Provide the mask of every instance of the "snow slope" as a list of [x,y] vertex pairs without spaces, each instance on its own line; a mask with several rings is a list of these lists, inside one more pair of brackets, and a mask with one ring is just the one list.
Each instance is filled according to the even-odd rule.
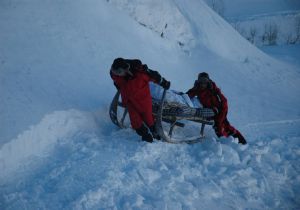
[[290,63],[298,67],[298,71],[300,66],[300,46],[299,44],[297,45],[291,45],[285,46],[287,45],[281,46],[266,46],[261,48],[263,51],[278,59],[283,61],[287,63]]
[[[217,11],[244,37],[257,46],[268,45],[276,45],[299,44],[300,40],[300,2],[297,0],[205,0],[206,3],[212,8]],[[270,35],[268,34],[273,34],[273,37],[269,39]]]
[[[133,1],[131,0],[110,0],[113,4],[126,11],[142,25],[151,29],[157,33],[168,39],[181,44],[184,49],[188,51],[197,46],[205,47],[217,54],[228,59],[243,61],[250,56],[255,58],[259,57],[265,57],[257,49],[243,39],[229,24],[216,14],[202,1],[194,1],[191,3],[184,3],[180,1],[165,1],[162,3],[158,0]],[[224,44],[224,40],[228,41],[228,43]],[[236,44],[231,44],[234,40]],[[243,49],[239,48],[243,45]],[[220,37],[220,30],[222,34]]]
[[289,12],[284,12],[272,14],[267,14],[252,16],[242,19],[238,18],[238,20],[229,20],[235,29],[249,41],[257,46],[268,45],[277,45],[300,44],[300,10],[297,11]]
[[[299,74],[295,72],[294,68],[290,66],[282,64],[272,59],[263,53],[238,34],[232,26],[226,22],[212,11],[203,1],[194,1],[186,4],[179,1],[165,1],[161,9],[158,1],[147,0],[142,2],[138,1],[122,0],[113,0],[109,2],[116,3],[140,23],[147,26],[152,30],[152,24],[160,26],[168,24],[168,31],[166,31],[166,38],[175,44],[179,41],[183,43],[188,43],[190,38],[185,40],[182,36],[171,37],[168,39],[168,34],[182,34],[189,33],[189,37],[193,37],[194,45],[190,46],[188,50],[185,47],[184,50],[189,52],[189,57],[185,59],[184,65],[180,66],[172,66],[172,70],[176,72],[176,77],[171,77],[174,89],[182,89],[186,90],[191,87],[191,82],[195,77],[199,71],[208,71],[217,82],[222,81],[221,87],[231,101],[234,110],[238,111],[231,116],[235,119],[239,118],[243,121],[251,121],[272,120],[284,118],[298,118],[299,114],[298,109],[294,109],[299,104],[298,97],[293,96],[299,96]],[[165,14],[171,14],[176,14],[176,21],[169,22],[169,18],[165,18]],[[244,111],[245,104],[251,104],[250,110]],[[180,24],[185,24],[185,28],[190,29],[184,31]],[[178,88],[177,83],[178,78],[182,79]],[[153,30],[159,35],[159,27]],[[191,71],[192,75],[182,69],[187,69]],[[149,5],[149,13],[146,9],[145,5]],[[286,116],[289,112],[294,114]],[[257,88],[252,88],[254,83]],[[271,109],[265,110],[264,107],[267,107]],[[281,106],[279,101],[284,102]],[[181,15],[177,15],[179,10]],[[278,86],[282,87],[278,91]],[[291,105],[288,109],[287,104]],[[192,64],[191,68],[187,67]],[[162,19],[158,19],[161,15]],[[238,112],[238,116],[234,116]],[[243,112],[242,116],[239,114]]]
[[[21,3],[17,1],[1,1],[1,24],[0,44],[1,66],[1,74],[0,93],[2,101],[0,108],[0,118],[3,122],[0,128],[0,140],[1,144],[15,137],[30,125],[38,123],[44,115],[53,111],[64,109],[75,108],[89,110],[108,104],[114,91],[111,81],[107,72],[113,59],[118,56],[122,56],[148,58],[150,64],[154,62],[158,57],[165,58],[171,53],[173,46],[163,42],[150,32],[140,27],[126,15],[119,12],[120,18],[117,22],[112,14],[117,12],[113,7],[102,1],[93,1],[83,6],[81,1],[70,2],[66,1],[56,1],[46,0],[42,2],[33,0]],[[152,47],[137,51],[132,46],[141,47],[147,41]],[[161,50],[161,55],[155,55]],[[126,37],[135,37],[130,39]]]
[[[220,86],[231,101],[231,106],[235,112],[231,113],[233,119],[242,122],[296,118],[300,115],[296,107],[300,99],[293,96],[298,95],[299,74],[295,74],[292,67],[276,62],[258,50],[241,37],[233,28],[209,9],[204,2],[196,1],[182,6],[179,2],[167,1],[166,5],[170,5],[170,12],[175,8],[182,13],[182,23],[188,22],[198,44],[193,47],[189,48],[189,56],[181,51],[176,41],[162,39],[156,33],[130,19],[126,14],[116,10],[108,2],[94,1],[94,5],[105,4],[91,9],[88,3],[80,12],[81,16],[76,15],[82,6],[79,0],[70,5],[65,1],[59,3],[45,0],[44,6],[39,6],[38,2],[18,4],[13,1],[2,2],[1,23],[2,32],[1,37],[1,86],[1,95],[4,100],[0,107],[0,115],[4,126],[0,127],[1,135],[0,142],[4,143],[15,137],[30,125],[38,123],[44,115],[57,110],[75,108],[89,110],[108,103],[114,91],[111,87],[111,82],[107,72],[112,60],[116,57],[120,56],[140,58],[152,68],[157,69],[171,81],[174,89],[184,91],[191,87],[195,78],[199,71],[208,71]],[[266,112],[260,104],[270,108],[270,112]],[[178,28],[176,24],[169,26],[173,31]],[[119,14],[119,20],[110,14]],[[200,13],[192,8],[199,8]],[[281,90],[276,90],[279,84]],[[32,11],[32,7],[39,8]],[[252,89],[254,83],[257,88]],[[249,104],[245,110],[245,104]]]
[[[300,9],[300,2],[297,0],[222,0],[223,4],[224,10],[223,14],[226,19],[237,18],[243,19],[245,17],[253,16],[258,15],[276,13],[280,13],[284,11],[296,11]],[[215,1],[212,0],[204,0],[210,3]],[[214,2],[218,2],[220,1],[216,1]]]
[[[162,11],[172,16],[175,7],[182,21],[189,24],[194,43],[183,50],[176,40],[162,38],[160,34],[142,25],[125,12],[104,0],[74,1],[32,0],[24,2],[4,0],[0,2],[0,95],[1,99],[0,108],[0,209],[215,209],[297,209],[300,205],[297,197],[300,188],[299,163],[300,150],[299,137],[299,70],[270,58],[251,45],[234,31],[232,27],[218,16],[201,1],[189,1],[184,5],[179,1],[166,0]],[[151,68],[159,70],[163,76],[172,81],[172,88],[182,91],[189,89],[199,71],[208,71],[213,79],[218,83],[229,100],[229,120],[248,137],[249,146],[240,146],[233,138],[216,138],[212,129],[207,127],[205,143],[192,145],[172,145],[160,142],[149,144],[142,142],[131,129],[119,130],[109,121],[107,110],[115,90],[107,72],[113,59],[119,56],[139,58]],[[132,0],[132,6],[138,8],[140,3]],[[196,132],[200,125],[191,125]],[[172,31],[175,27],[171,24],[167,27]]]

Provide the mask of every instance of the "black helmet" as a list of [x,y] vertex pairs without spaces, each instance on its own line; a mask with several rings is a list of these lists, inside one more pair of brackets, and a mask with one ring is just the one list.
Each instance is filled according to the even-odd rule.
[[116,59],[115,59],[111,67],[111,72],[116,75],[121,76],[125,76],[128,71],[129,71],[129,67],[130,67],[128,63],[126,63],[126,60],[122,58],[118,58]]
[[204,72],[198,74],[198,79],[201,78],[205,78],[210,79],[208,73]]
[[198,78],[197,82],[200,84],[208,84],[210,80],[209,77],[208,73],[204,72],[198,74]]

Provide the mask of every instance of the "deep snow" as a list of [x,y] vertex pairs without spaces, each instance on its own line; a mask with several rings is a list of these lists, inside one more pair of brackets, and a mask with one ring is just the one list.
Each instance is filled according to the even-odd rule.
[[[298,197],[300,186],[299,164],[300,150],[299,67],[278,61],[268,56],[242,38],[228,23],[218,16],[201,1],[190,1],[185,4],[175,0],[164,1],[163,10],[155,10],[160,1],[131,1],[132,11],[123,6],[130,1],[79,0],[74,1],[32,0],[24,2],[4,0],[0,2],[0,95],[1,99],[0,108],[0,209],[7,209],[248,209],[298,209],[300,205]],[[108,74],[112,60],[119,56],[139,58],[151,68],[159,70],[161,74],[171,81],[173,90],[185,91],[191,87],[199,71],[207,71],[222,89],[229,101],[229,120],[244,133],[249,143],[245,146],[238,145],[236,140],[231,138],[217,139],[210,127],[206,127],[206,137],[203,143],[191,145],[173,145],[160,142],[149,144],[142,142],[131,129],[119,130],[109,121],[108,108],[115,91]],[[184,22],[190,30],[188,36],[163,36],[151,27],[145,27],[138,22],[157,20],[161,12],[167,14],[167,18],[161,18],[159,24],[171,20],[174,10],[177,15],[176,23],[168,24],[168,33],[182,29],[179,25]],[[156,11],[159,13],[129,13],[144,5],[140,11]],[[177,38],[188,43],[184,47],[179,45]],[[194,131],[199,130],[199,125],[190,124]]]

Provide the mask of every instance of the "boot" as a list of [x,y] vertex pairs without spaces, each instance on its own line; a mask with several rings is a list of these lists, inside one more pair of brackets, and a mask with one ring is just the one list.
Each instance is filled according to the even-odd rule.
[[153,141],[153,138],[151,134],[149,133],[145,134],[143,137],[142,135],[142,140],[145,141],[149,142],[150,143],[154,142]]
[[242,133],[241,135],[239,132],[231,136],[235,137],[233,138],[238,138],[239,143],[244,145],[248,143],[247,142],[243,136],[242,137]]
[[152,134],[153,138],[158,139],[156,140],[161,140],[161,138],[157,132],[156,129],[155,124],[149,127],[149,128]]
[[151,134],[149,133],[147,128],[146,128],[144,124],[142,124],[142,126],[140,128],[136,129],[136,133],[141,136],[143,141],[147,141],[147,142],[151,143],[153,142],[153,138]]
[[240,144],[246,145],[247,143],[247,142],[244,137],[239,137],[241,138],[238,138]]

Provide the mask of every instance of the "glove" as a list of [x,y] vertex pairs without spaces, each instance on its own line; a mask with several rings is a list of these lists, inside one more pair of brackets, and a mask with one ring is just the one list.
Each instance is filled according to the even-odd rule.
[[219,114],[219,110],[215,107],[212,108],[212,109],[216,116],[217,115]]
[[165,78],[162,78],[162,80],[160,84],[164,89],[168,90],[169,89],[171,84],[169,80],[168,82]]
[[147,71],[148,71],[148,67],[145,63],[144,65],[142,65],[144,70]]

